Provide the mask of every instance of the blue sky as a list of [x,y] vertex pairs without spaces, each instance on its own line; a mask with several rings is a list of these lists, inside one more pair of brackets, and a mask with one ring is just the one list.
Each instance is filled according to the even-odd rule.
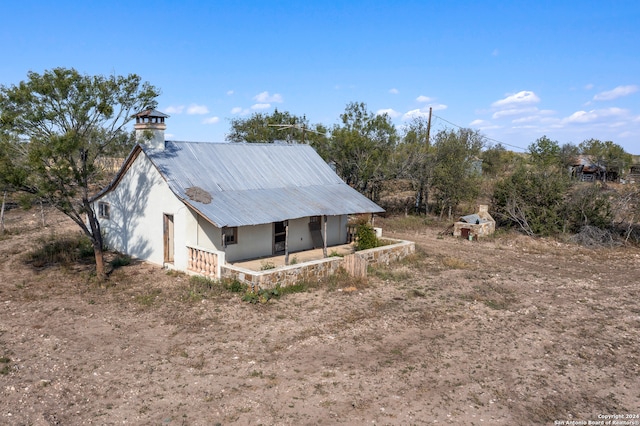
[[167,1],[127,2],[60,1],[50,2],[25,0],[3,3],[0,38],[3,49],[0,64],[0,84],[11,85],[26,79],[28,71],[40,72],[57,67],[74,68],[85,74],[120,75],[135,73],[161,89],[158,109],[169,114],[167,133],[175,140],[223,142],[231,119],[258,112],[269,113],[277,108],[332,127],[349,102],[364,102],[371,112],[388,112],[399,129],[413,116],[426,114],[432,106],[434,130],[458,126],[475,128],[495,141],[524,149],[543,134],[561,143],[579,143],[588,138],[614,141],[633,154],[640,154],[640,1],[359,1]]

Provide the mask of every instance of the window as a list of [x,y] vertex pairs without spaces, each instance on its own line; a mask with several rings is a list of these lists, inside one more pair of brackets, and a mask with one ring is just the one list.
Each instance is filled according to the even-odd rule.
[[110,217],[110,207],[109,203],[103,202],[98,202],[98,214],[99,218],[109,219]]
[[233,244],[237,244],[237,227],[231,227],[227,228],[223,228],[223,234],[224,244],[225,246]]

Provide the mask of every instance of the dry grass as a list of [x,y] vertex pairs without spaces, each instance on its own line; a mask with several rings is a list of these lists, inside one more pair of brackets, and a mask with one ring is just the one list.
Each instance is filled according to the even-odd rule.
[[506,235],[471,243],[437,235],[439,230],[427,227],[418,231],[396,224],[394,237],[417,240],[417,253],[400,262],[370,271],[368,279],[355,279],[342,272],[319,283],[301,283],[299,290],[264,304],[245,304],[229,284],[198,280],[137,261],[113,270],[107,286],[90,281],[90,271],[52,264],[40,269],[26,263],[16,247],[37,239],[38,232],[26,231],[0,243],[0,295],[3,305],[0,315],[0,413],[12,413],[13,424],[121,423],[156,424],[179,422],[186,424],[307,424],[325,422],[352,424],[551,424],[557,420],[595,420],[598,413],[634,413],[637,407],[640,372],[637,343],[640,339],[637,300],[640,295],[640,253],[634,248],[589,250],[551,240],[536,240]]

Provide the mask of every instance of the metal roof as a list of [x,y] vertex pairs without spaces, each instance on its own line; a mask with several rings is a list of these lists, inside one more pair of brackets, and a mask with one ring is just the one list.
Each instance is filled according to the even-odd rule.
[[486,223],[488,220],[482,218],[477,214],[472,214],[460,217],[460,221],[472,224]]
[[[382,208],[343,182],[311,146],[294,144],[289,145],[242,143],[206,143],[166,141],[164,150],[155,150],[142,145],[143,150],[165,179],[173,193],[219,227],[248,226],[318,215],[334,215],[384,212]],[[187,191],[196,187],[201,195],[203,190],[211,196],[209,204],[207,196],[202,202],[188,197]]]
[[154,109],[148,109],[134,114],[135,117],[154,117],[169,118],[170,116]]

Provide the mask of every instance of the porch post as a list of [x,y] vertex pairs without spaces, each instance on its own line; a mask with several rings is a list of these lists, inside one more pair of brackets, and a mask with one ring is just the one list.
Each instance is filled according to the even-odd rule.
[[289,232],[288,221],[289,220],[284,221],[285,229],[285,265],[289,265],[289,261],[288,242],[288,236]]
[[327,256],[327,216],[323,214],[323,257],[326,258]]

